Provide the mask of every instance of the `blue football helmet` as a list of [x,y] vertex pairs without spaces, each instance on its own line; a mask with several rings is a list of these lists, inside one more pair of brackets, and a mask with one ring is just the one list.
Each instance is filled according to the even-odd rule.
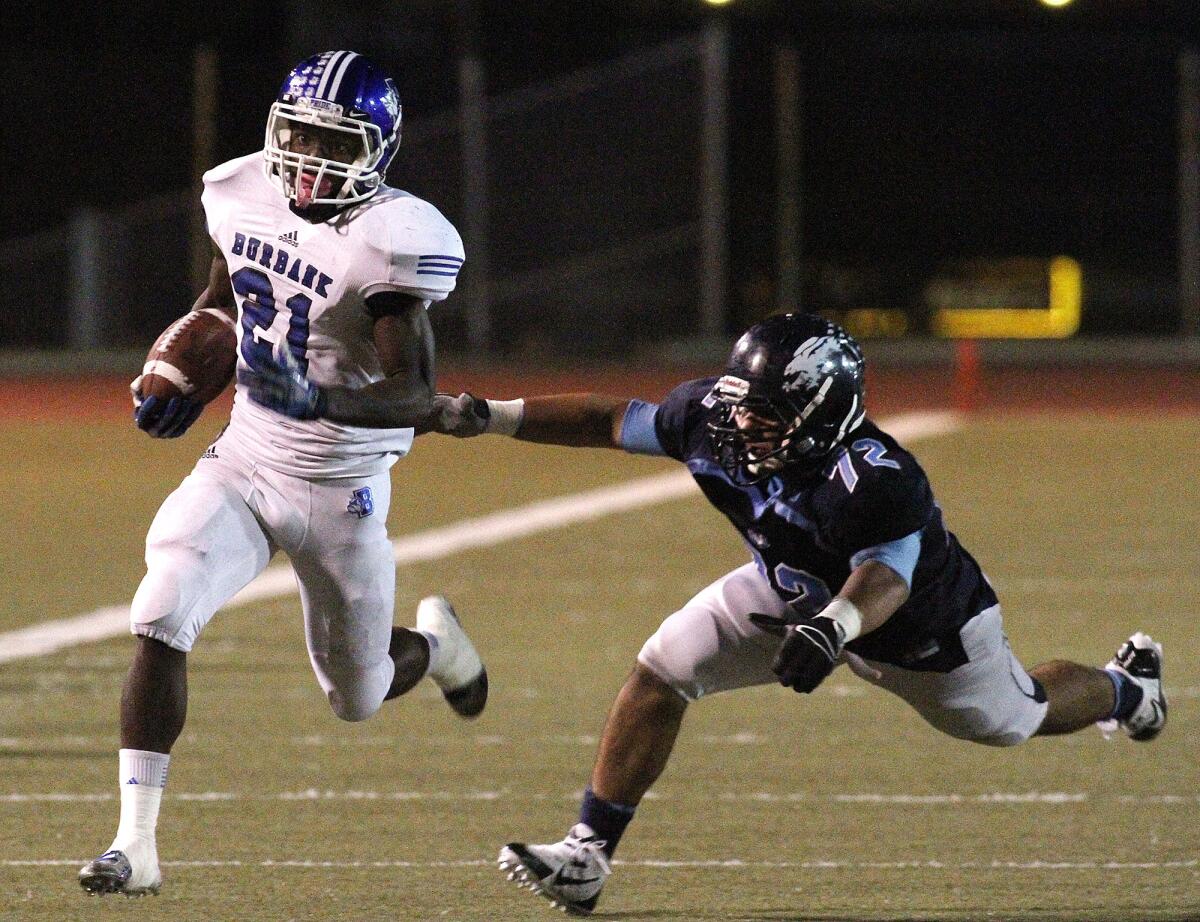
[[[267,177],[301,208],[313,205],[345,205],[366,200],[377,191],[400,144],[401,106],[395,83],[362,55],[345,50],[324,52],[303,60],[289,73],[270,112],[266,128],[265,153]],[[322,131],[344,133],[353,143],[347,146],[355,153],[345,159],[330,159],[288,151],[288,145],[297,124],[310,125]]]
[[820,468],[845,436],[865,419],[864,359],[859,345],[842,328],[816,315],[794,313],[772,316],[747,330],[735,345],[723,375],[714,386],[709,399],[721,410],[707,431],[717,459],[732,479],[743,484],[758,483],[788,468],[808,474]]

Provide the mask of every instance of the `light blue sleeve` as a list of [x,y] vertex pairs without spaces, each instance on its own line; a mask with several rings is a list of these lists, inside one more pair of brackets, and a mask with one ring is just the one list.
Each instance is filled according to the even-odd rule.
[[886,565],[902,577],[911,589],[913,573],[920,554],[921,544],[921,532],[917,531],[902,538],[862,550],[853,555],[851,559],[851,568],[856,568],[868,560],[876,560]]
[[655,418],[658,408],[656,404],[635,399],[630,402],[622,421],[620,433],[620,443],[622,448],[631,453],[664,456],[665,452],[658,437],[655,427]]

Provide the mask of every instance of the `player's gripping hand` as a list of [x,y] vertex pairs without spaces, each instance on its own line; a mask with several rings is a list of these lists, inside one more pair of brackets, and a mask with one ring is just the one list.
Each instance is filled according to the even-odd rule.
[[803,693],[811,693],[831,673],[841,655],[845,641],[845,628],[829,616],[796,616],[790,619],[755,613],[749,616],[752,622],[761,629],[783,637],[783,642],[775,657],[772,667],[781,684]]
[[431,431],[463,438],[478,436],[488,431],[491,414],[487,401],[464,392],[456,397],[440,393],[435,395]]
[[285,347],[275,351],[270,358],[259,359],[247,384],[249,397],[257,403],[282,414],[299,420],[312,420],[324,415],[328,399],[320,387],[307,379],[291,351]]
[[185,396],[174,397],[166,399],[156,396],[143,397],[140,388],[142,376],[140,375],[131,382],[130,387],[134,408],[133,417],[136,425],[152,437],[159,438],[175,438],[183,434],[192,425],[202,412],[204,405]]

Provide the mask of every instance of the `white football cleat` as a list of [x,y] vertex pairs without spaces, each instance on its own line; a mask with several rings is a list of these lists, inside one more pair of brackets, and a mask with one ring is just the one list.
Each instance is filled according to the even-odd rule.
[[501,870],[508,871],[508,879],[539,894],[567,913],[575,915],[591,915],[606,879],[611,873],[611,866],[603,850],[605,842],[597,838],[593,830],[584,823],[574,825],[562,841],[550,844],[509,843],[500,850],[498,864]]
[[431,651],[431,666],[428,675],[441,689],[448,704],[459,715],[468,719],[476,717],[485,709],[488,695],[488,681],[486,669],[449,602],[442,596],[430,596],[420,601],[417,609],[416,629],[434,636],[437,641],[437,651]]
[[1163,654],[1161,645],[1142,632],[1137,632],[1121,645],[1114,657],[1104,668],[1127,676],[1143,690],[1142,700],[1130,716],[1120,721],[1108,720],[1099,722],[1100,730],[1108,736],[1119,727],[1134,741],[1152,741],[1162,730],[1167,720],[1167,703],[1162,683]]
[[122,849],[113,848],[91,861],[81,869],[78,876],[80,884],[89,894],[98,895],[117,893],[130,897],[158,894],[162,882],[155,841],[140,839]]

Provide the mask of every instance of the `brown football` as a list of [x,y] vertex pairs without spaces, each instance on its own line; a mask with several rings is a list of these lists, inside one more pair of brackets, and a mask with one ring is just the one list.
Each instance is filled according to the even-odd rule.
[[224,390],[234,375],[237,357],[236,321],[220,311],[210,307],[188,313],[170,325],[158,338],[148,353],[140,384],[142,397],[156,396],[166,399],[183,395],[203,403],[212,401]]

